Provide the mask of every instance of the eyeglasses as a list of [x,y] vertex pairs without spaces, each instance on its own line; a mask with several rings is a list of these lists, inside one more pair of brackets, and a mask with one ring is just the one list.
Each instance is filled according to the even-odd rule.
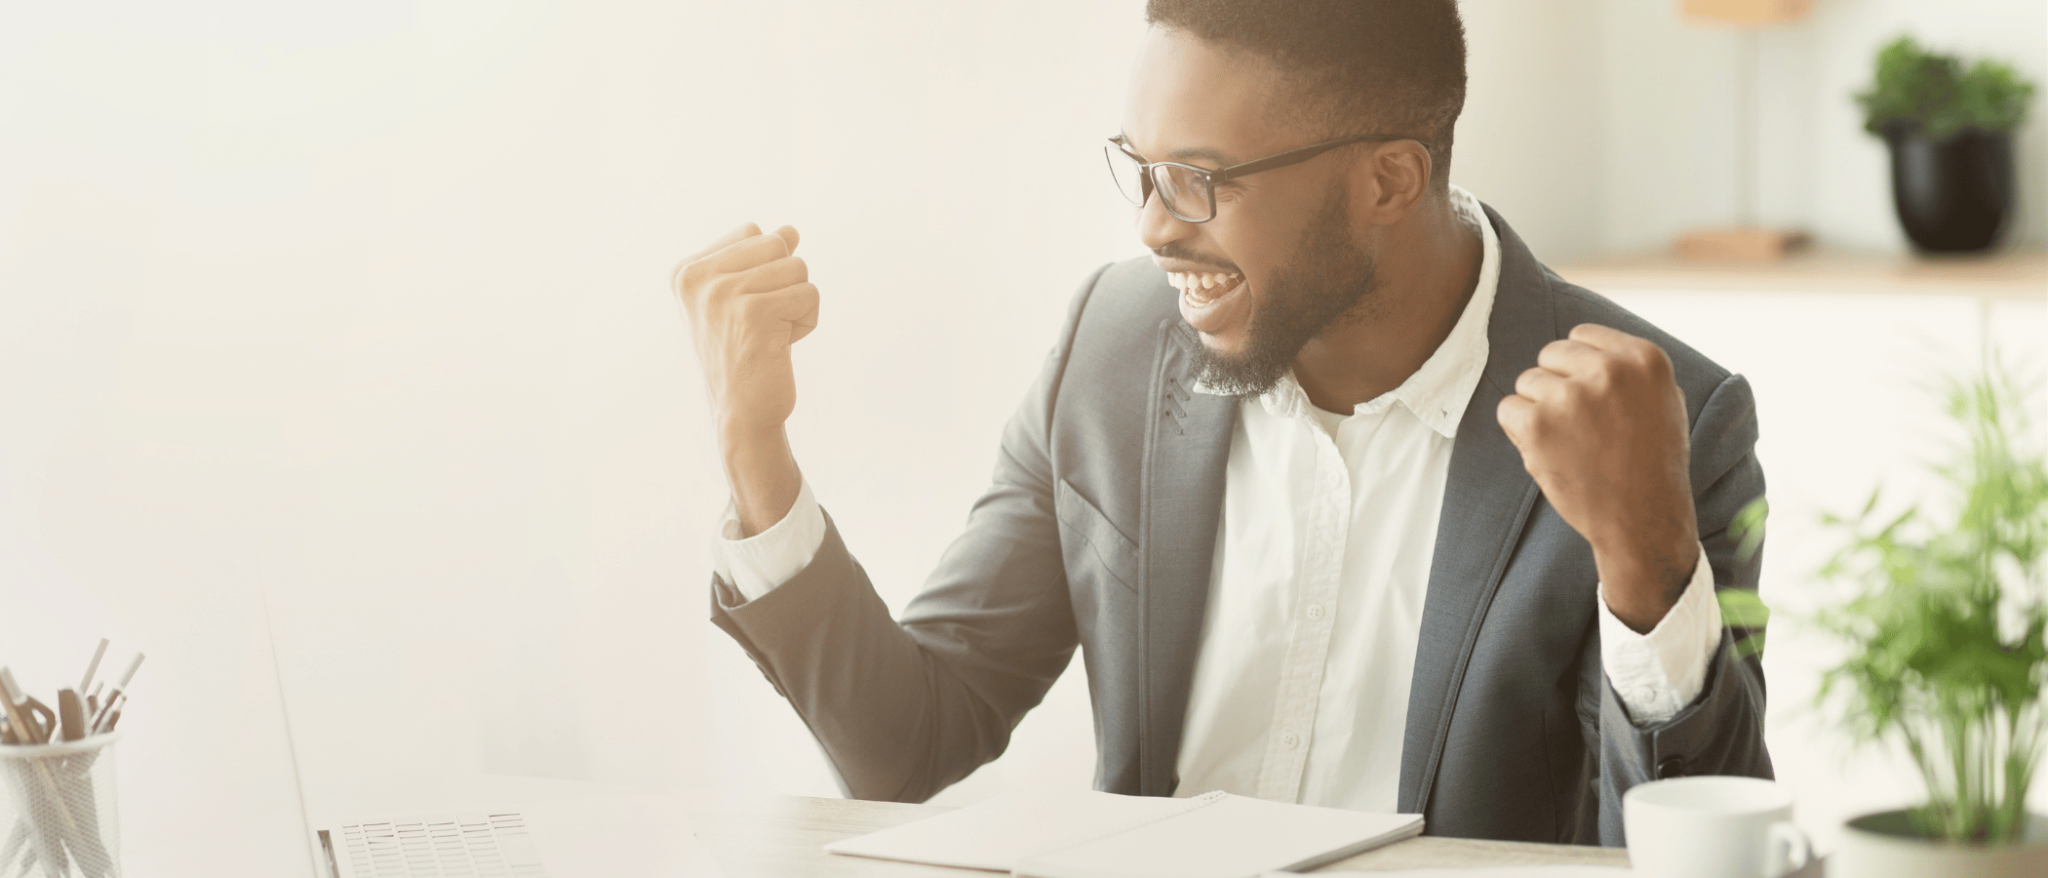
[[1387,142],[1414,138],[1398,135],[1367,134],[1333,140],[1216,170],[1206,169],[1178,162],[1146,162],[1132,151],[1122,136],[1112,137],[1104,151],[1113,177],[1124,196],[1134,204],[1142,207],[1155,189],[1160,193],[1165,207],[1173,217],[1189,223],[1207,222],[1216,216],[1214,188],[1216,184],[1264,171],[1297,164],[1336,147],[1357,142]]

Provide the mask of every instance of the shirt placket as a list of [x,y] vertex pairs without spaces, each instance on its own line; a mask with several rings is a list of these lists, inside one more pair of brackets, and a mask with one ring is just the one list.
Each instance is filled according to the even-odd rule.
[[1307,526],[1301,529],[1298,570],[1302,571],[1289,616],[1287,644],[1258,783],[1258,798],[1276,801],[1297,802],[1302,786],[1334,624],[1334,613],[1350,518],[1350,476],[1333,441],[1321,428],[1303,419],[1299,424],[1309,432],[1315,449],[1312,482],[1301,491],[1299,508],[1307,509]]

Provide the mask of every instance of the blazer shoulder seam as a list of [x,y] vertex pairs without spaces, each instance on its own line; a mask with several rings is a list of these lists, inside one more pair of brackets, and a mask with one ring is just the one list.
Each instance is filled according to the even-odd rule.
[[1044,423],[1048,425],[1053,423],[1054,410],[1057,405],[1067,368],[1071,361],[1080,325],[1095,292],[1100,286],[1103,277],[1116,263],[1104,263],[1085,281],[1070,308],[1069,313],[1064,319],[1055,350],[1058,361],[1051,380],[1045,400]]

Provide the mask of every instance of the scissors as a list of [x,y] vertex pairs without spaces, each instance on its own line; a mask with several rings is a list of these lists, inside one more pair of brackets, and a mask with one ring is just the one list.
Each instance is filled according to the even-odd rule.
[[27,696],[24,700],[14,705],[30,728],[12,729],[11,737],[20,745],[47,743],[57,736],[58,729],[56,715],[53,710],[32,696]]

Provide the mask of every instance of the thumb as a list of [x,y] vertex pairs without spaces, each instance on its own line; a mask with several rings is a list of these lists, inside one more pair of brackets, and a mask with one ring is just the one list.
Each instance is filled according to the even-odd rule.
[[1496,412],[1497,420],[1506,436],[1515,447],[1526,455],[1527,449],[1524,440],[1524,429],[1533,412],[1534,405],[1533,401],[1518,394],[1509,394],[1499,402]]
[[798,231],[793,227],[785,225],[775,230],[775,234],[779,236],[785,240],[788,251],[792,253],[796,250],[800,237]]

